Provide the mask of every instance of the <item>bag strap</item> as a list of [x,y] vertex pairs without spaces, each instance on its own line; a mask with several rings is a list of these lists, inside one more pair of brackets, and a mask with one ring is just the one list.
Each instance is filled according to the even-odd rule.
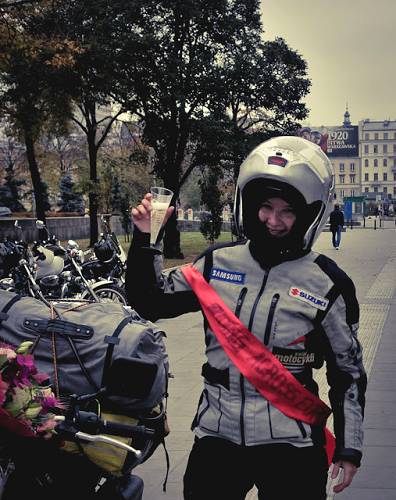
[[8,314],[7,314],[10,308],[18,301],[23,297],[20,295],[15,295],[9,300],[0,312],[0,327],[2,323],[2,322],[7,320],[9,316]]
[[197,270],[190,265],[181,267],[182,273],[200,301],[201,306],[210,326],[216,337],[231,360],[241,372],[267,400],[287,416],[313,425],[324,425],[332,410],[326,404],[300,384],[297,380],[282,364],[239,320]]
[[104,340],[108,345],[105,358],[102,376],[102,382],[101,386],[105,388],[107,380],[109,369],[111,365],[114,349],[115,345],[118,345],[120,341],[119,336],[121,332],[127,324],[131,323],[135,320],[133,316],[128,316],[120,322],[111,336],[105,336]]

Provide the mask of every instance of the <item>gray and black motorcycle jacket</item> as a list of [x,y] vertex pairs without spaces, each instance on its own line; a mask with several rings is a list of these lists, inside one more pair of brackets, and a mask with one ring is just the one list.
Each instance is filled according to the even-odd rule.
[[[360,466],[363,434],[362,426],[367,379],[362,362],[362,351],[357,337],[359,317],[359,309],[353,282],[332,260],[311,250],[267,268],[253,258],[248,240],[211,247],[193,263],[229,307],[251,331],[308,390],[318,395],[318,387],[311,373],[326,363],[330,402],[333,412],[336,447],[334,461],[344,459]],[[198,437],[217,436],[235,443],[249,446],[273,443],[287,443],[299,447],[325,444],[323,427],[310,425],[286,416],[265,399],[241,374],[229,358],[204,320],[207,361],[202,368],[204,386],[192,427]],[[130,305],[142,316],[153,321],[159,318],[169,318],[201,309],[199,302],[178,267],[166,272],[162,272],[162,257],[143,247],[148,245],[148,235],[135,231],[127,262],[126,288]]]

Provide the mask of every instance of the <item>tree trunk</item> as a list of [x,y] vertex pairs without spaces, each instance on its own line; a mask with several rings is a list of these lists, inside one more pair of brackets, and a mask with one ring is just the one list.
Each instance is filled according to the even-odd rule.
[[[35,156],[34,146],[34,142],[32,136],[29,131],[24,130],[24,136],[26,151],[31,177],[33,188],[34,193],[35,203],[36,218],[46,223],[46,219],[45,215],[43,190],[40,172],[37,163]],[[47,235],[45,230],[40,230],[39,235],[40,239],[45,239]]]
[[177,227],[177,215],[175,210],[165,226],[165,235],[164,240],[163,253],[165,258],[184,259],[184,255],[181,250],[180,239],[180,233]]
[[89,161],[90,169],[90,180],[92,184],[92,188],[89,194],[89,206],[90,228],[90,248],[98,241],[98,223],[97,219],[98,211],[98,190],[97,167],[97,151],[95,143],[95,135],[89,134],[88,137]]
[[[169,219],[164,229],[165,231],[163,247],[163,254],[165,258],[178,259],[183,259],[184,255],[181,250],[180,239],[180,233],[177,227],[177,214],[175,209],[172,215]],[[174,194],[171,203],[176,206],[176,201],[179,197],[180,188],[177,181],[173,178],[172,179],[164,178],[164,186],[173,191]],[[171,172],[173,173],[175,169]]]

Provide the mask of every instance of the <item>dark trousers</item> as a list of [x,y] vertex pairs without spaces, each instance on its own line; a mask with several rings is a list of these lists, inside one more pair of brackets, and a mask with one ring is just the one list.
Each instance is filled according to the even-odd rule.
[[334,247],[335,248],[340,246],[341,238],[342,226],[336,226],[338,227],[333,227],[331,228],[332,236],[332,243]]
[[321,447],[311,447],[299,448],[286,444],[273,444],[248,447],[240,446],[219,438],[206,437],[196,440],[190,454],[184,478],[184,500],[242,500],[253,486],[257,487],[259,500],[291,500],[295,498],[301,498],[305,500],[326,500],[327,464],[325,449]]

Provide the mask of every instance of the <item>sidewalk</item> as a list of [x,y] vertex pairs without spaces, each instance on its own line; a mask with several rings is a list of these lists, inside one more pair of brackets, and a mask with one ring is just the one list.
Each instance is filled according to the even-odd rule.
[[[347,230],[342,236],[340,251],[335,251],[331,245],[331,233],[325,232],[319,238],[314,249],[334,259],[354,280],[361,309],[359,338],[363,346],[364,361],[369,378],[365,419],[365,444],[362,465],[351,486],[344,492],[334,498],[342,500],[396,500],[396,327],[396,229],[389,230],[377,229]],[[170,459],[170,468],[166,493],[161,490],[166,471],[165,451],[160,447],[150,459],[134,471],[144,479],[145,487],[143,500],[182,500],[182,480],[193,437],[190,428],[201,390],[201,366],[204,362],[204,342],[202,330],[202,319],[200,313],[192,313],[175,319],[158,322],[167,333],[167,349],[169,354],[171,371],[175,378],[170,379],[168,410],[171,432],[166,441]],[[324,371],[319,371],[315,377],[321,388],[321,396],[325,401],[327,389]],[[252,500],[258,497],[253,489],[246,499]]]

